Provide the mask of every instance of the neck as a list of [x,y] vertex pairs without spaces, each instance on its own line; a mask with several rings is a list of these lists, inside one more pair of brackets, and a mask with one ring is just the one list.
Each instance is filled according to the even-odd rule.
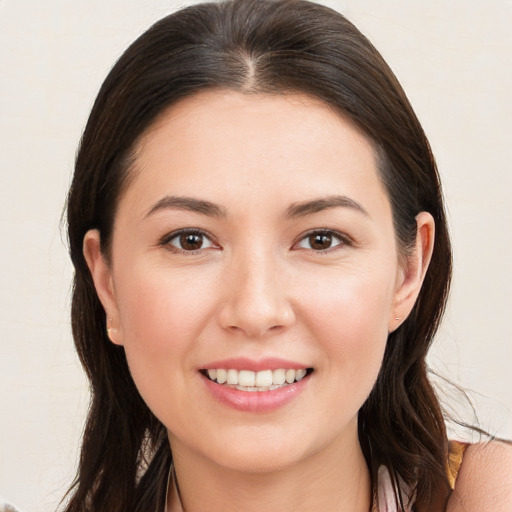
[[223,467],[188,450],[171,438],[171,443],[176,477],[179,488],[179,496],[171,481],[167,505],[167,512],[195,512],[205,510],[212,512],[224,512],[228,510],[243,510],[249,512],[293,510],[299,512],[318,510],[325,512],[369,512],[371,499],[371,486],[369,472],[357,438],[357,431],[351,442],[341,439],[322,450],[287,467],[263,472],[245,472],[241,470]]

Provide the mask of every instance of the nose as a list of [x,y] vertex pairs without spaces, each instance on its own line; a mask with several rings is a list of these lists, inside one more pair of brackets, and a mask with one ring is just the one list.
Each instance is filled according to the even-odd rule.
[[224,299],[219,315],[221,326],[232,333],[242,334],[251,339],[261,338],[272,332],[282,331],[294,323],[295,317],[294,311],[289,298],[290,289],[286,285],[286,279],[274,255],[261,253],[235,258],[227,271]]

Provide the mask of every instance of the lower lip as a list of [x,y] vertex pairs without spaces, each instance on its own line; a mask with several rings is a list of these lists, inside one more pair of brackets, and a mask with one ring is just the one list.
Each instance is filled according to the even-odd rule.
[[299,381],[276,389],[271,391],[256,391],[252,392],[240,390],[216,383],[202,375],[207,388],[214,397],[222,403],[240,411],[256,413],[270,412],[284,406],[294,399],[303,391],[309,380],[310,374]]

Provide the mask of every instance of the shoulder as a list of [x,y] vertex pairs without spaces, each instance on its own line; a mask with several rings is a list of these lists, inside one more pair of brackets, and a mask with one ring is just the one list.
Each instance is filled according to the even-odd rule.
[[485,443],[480,443],[469,446],[466,450],[454,490],[448,502],[447,512],[479,512],[485,510],[491,510],[495,512],[509,512],[512,508],[512,444],[496,441]]

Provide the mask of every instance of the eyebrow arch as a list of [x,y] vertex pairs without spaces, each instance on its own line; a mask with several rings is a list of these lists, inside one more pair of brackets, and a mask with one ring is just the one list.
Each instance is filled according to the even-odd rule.
[[347,196],[335,195],[329,196],[312,200],[303,202],[293,203],[286,211],[286,218],[292,218],[301,217],[316,213],[327,209],[339,207],[347,208],[355,210],[370,218],[370,216],[366,209],[360,204]]
[[225,218],[227,215],[225,209],[211,202],[194,198],[181,196],[165,196],[156,203],[153,206],[145,216],[146,218],[157,212],[162,210],[173,209],[184,210],[194,212],[213,217]]

